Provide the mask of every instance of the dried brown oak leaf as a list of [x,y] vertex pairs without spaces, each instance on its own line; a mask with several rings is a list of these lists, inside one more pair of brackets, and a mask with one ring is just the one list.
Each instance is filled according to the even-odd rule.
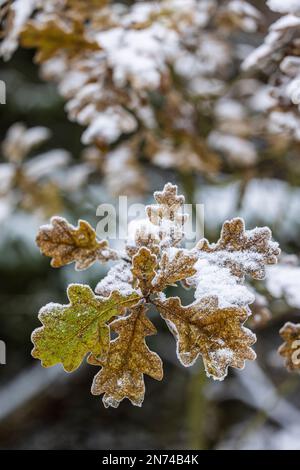
[[186,250],[182,249],[178,249],[173,256],[167,252],[163,252],[159,265],[159,269],[157,275],[153,281],[153,285],[156,292],[161,291],[165,289],[167,285],[173,285],[177,282],[188,278],[192,276],[197,272],[194,266],[198,259],[197,255]]
[[165,319],[170,330],[174,335],[177,341],[177,350],[178,358],[184,366],[191,366],[200,354],[202,356],[206,372],[215,379],[222,380],[226,377],[229,366],[241,369],[245,366],[245,359],[253,360],[257,357],[251,347],[256,340],[255,335],[242,325],[248,317],[247,309],[238,307],[218,308],[218,297],[207,297],[188,306],[182,306],[180,299],[176,297],[154,302],[161,315]]
[[300,324],[296,324],[288,322],[280,329],[280,334],[284,341],[284,342],[280,347],[278,351],[281,356],[285,359],[285,365],[289,371],[300,371]]
[[75,270],[84,270],[91,266],[95,261],[105,262],[109,260],[117,259],[117,254],[114,250],[110,249],[106,240],[97,240],[96,233],[92,227],[85,221],[81,220],[79,222],[78,227],[74,227],[63,218],[54,216],[51,220],[51,225],[45,225],[40,228],[36,240],[38,246],[43,254],[52,258],[51,262],[51,266],[57,268],[75,262]]
[[130,315],[119,320],[114,321],[111,325],[111,329],[119,335],[115,340],[111,342],[110,349],[106,361],[98,361],[93,356],[87,361],[93,364],[102,366],[101,371],[95,376],[92,387],[92,394],[97,395],[104,393],[103,402],[106,408],[107,406],[117,407],[124,398],[128,398],[135,406],[141,406],[144,400],[145,388],[143,375],[146,374],[157,380],[162,380],[163,376],[162,362],[157,354],[149,350],[145,342],[145,337],[151,335],[156,334],[156,330],[154,326],[145,314],[145,305],[141,304],[132,309]]
[[39,63],[44,62],[54,56],[57,52],[62,51],[67,52],[71,57],[83,51],[101,50],[100,46],[95,42],[89,40],[85,37],[83,23],[77,20],[71,25],[58,20],[50,20],[41,23],[37,21],[28,21],[21,34],[20,39],[21,45],[26,48],[37,48],[36,61]]
[[125,296],[115,291],[107,298],[99,297],[95,295],[89,286],[77,284],[69,285],[68,291],[69,305],[63,305],[51,303],[42,308],[38,316],[43,325],[32,333],[32,340],[35,346],[32,352],[33,357],[40,359],[44,367],[49,367],[61,363],[66,371],[70,372],[78,368],[86,354],[91,352],[96,356],[102,358],[106,356],[109,349],[110,335],[108,323],[112,318],[122,314],[125,308],[135,305],[139,300],[139,296],[135,294]]
[[266,227],[258,228],[246,231],[244,221],[240,218],[236,218],[224,223],[219,241],[215,244],[211,244],[205,239],[200,241],[197,246],[198,250],[209,255],[208,259],[211,261],[229,268],[233,275],[242,278],[245,274],[249,274],[255,279],[259,280],[265,278],[265,265],[270,264],[275,264],[280,251],[277,243],[271,240],[272,234],[270,229]]
[[153,289],[152,282],[156,274],[157,264],[157,259],[156,255],[152,254],[150,250],[145,247],[139,249],[137,254],[133,256],[132,261],[132,273],[134,277],[138,280],[138,286],[141,290],[144,296],[146,295]]
[[173,246],[177,245],[182,239],[184,235],[183,230],[184,224],[187,219],[187,214],[182,213],[185,200],[184,196],[177,194],[177,186],[170,183],[167,183],[164,187],[163,191],[158,191],[154,193],[154,197],[157,203],[157,204],[147,206],[146,211],[148,218],[152,224],[159,226],[159,236],[162,244]]

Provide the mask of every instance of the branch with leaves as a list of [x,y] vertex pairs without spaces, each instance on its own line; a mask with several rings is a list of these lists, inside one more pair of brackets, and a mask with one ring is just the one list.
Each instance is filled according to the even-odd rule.
[[[40,65],[42,78],[57,83],[59,92],[65,100],[69,119],[85,127],[81,142],[91,145],[99,167],[100,162],[109,187],[115,193],[124,194],[124,188],[115,183],[114,175],[121,169],[129,174],[126,191],[138,193],[145,189],[146,179],[142,180],[141,162],[147,162],[162,168],[172,168],[178,171],[194,171],[209,174],[234,165],[242,168],[256,165],[259,151],[255,137],[263,125],[257,123],[257,112],[253,121],[253,111],[244,97],[249,90],[249,80],[240,80],[241,46],[235,36],[250,37],[261,29],[263,19],[261,12],[245,0],[187,0],[181,3],[176,0],[146,1],[132,1],[129,5],[108,0],[101,1],[47,0],[3,0],[2,11],[0,55],[7,61],[19,45],[36,50],[35,61]],[[238,81],[239,97],[235,88],[230,85]]]
[[[148,317],[149,308],[154,306],[176,339],[178,359],[183,366],[190,366],[201,356],[208,376],[218,380],[226,378],[228,367],[243,368],[246,360],[254,360],[256,356],[251,347],[257,338],[244,324],[251,314],[249,305],[255,298],[244,284],[246,274],[261,280],[264,276],[265,266],[276,263],[280,251],[277,243],[271,240],[271,232],[267,227],[247,231],[241,219],[234,219],[224,224],[220,239],[216,244],[211,244],[206,240],[199,241],[193,249],[187,249],[182,246],[186,216],[183,211],[184,197],[177,194],[177,187],[167,183],[163,190],[154,194],[156,203],[147,207],[146,218],[136,225],[133,240],[125,244],[125,253],[112,250],[105,240],[97,240],[96,234],[87,222],[80,221],[78,227],[73,227],[63,219],[55,217],[48,226],[42,226],[37,237],[37,243],[42,253],[52,258],[52,267],[58,267],[74,262],[77,270],[87,269],[94,262],[117,261],[105,278],[98,283],[94,294],[89,286],[78,284],[70,285],[68,289],[69,304],[63,305],[50,303],[40,310],[39,318],[43,326],[33,332],[32,338],[34,345],[33,356],[41,360],[43,366],[48,367],[60,362],[67,372],[77,369],[87,354],[89,363],[101,368],[93,382],[92,393],[96,395],[104,394],[103,401],[105,406],[116,407],[125,397],[135,405],[141,406],[145,395],[144,373],[159,381],[163,376],[162,363],[158,355],[150,350],[145,341],[147,336],[156,334],[156,329]],[[195,300],[191,305],[183,306],[180,297],[166,297],[164,292],[168,286],[175,286],[180,282],[194,289]]]

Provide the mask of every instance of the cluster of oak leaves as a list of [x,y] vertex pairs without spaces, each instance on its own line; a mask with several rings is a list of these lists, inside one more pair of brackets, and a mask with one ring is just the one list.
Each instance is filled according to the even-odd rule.
[[[0,0],[0,56],[8,61],[18,46],[36,49],[35,59],[39,63],[42,78],[56,83],[59,91],[65,100],[69,119],[85,127],[81,142],[90,147],[86,157],[91,170],[102,172],[111,191],[122,194],[143,192],[147,184],[142,165],[145,161],[163,168],[171,168],[181,171],[196,171],[207,175],[226,169],[255,168],[264,157],[283,157],[288,152],[296,158],[299,138],[299,99],[295,91],[299,84],[299,6],[292,0],[283,3],[276,0],[268,0],[267,5],[282,16],[270,26],[270,31],[262,45],[255,50],[252,39],[267,29],[262,12],[245,0],[185,0],[136,1],[126,5],[108,0]],[[116,178],[121,170],[127,176],[125,185]]]
[[[112,250],[106,240],[97,240],[95,230],[86,222],[81,220],[76,228],[60,217],[53,217],[50,225],[42,226],[37,237],[37,243],[42,253],[52,258],[52,267],[59,267],[74,262],[77,270],[86,269],[97,261],[104,262],[113,260],[117,262],[95,288],[96,296],[88,285],[70,284],[68,291],[69,305],[63,305],[50,303],[40,310],[39,318],[44,326],[34,331],[32,338],[34,345],[33,356],[41,360],[46,367],[61,363],[66,371],[70,372],[78,368],[88,353],[88,363],[102,367],[93,380],[92,393],[96,395],[104,394],[103,405],[116,407],[126,397],[135,405],[141,406],[145,391],[143,374],[159,380],[163,377],[162,362],[158,355],[150,350],[145,343],[145,338],[156,333],[155,327],[147,316],[150,306],[154,306],[164,320],[176,340],[178,358],[185,367],[190,366],[201,356],[208,376],[221,381],[227,374],[228,367],[243,368],[246,360],[254,360],[256,356],[251,347],[255,341],[255,335],[243,325],[251,314],[249,303],[253,302],[253,295],[244,284],[245,276],[249,275],[256,279],[263,279],[266,265],[276,263],[280,251],[277,243],[271,240],[271,232],[267,227],[246,231],[242,218],[237,218],[224,223],[220,239],[216,244],[211,244],[205,239],[199,241],[193,249],[179,247],[184,237],[183,227],[187,217],[183,212],[184,197],[177,195],[177,187],[168,182],[163,190],[154,194],[156,204],[146,207],[147,218],[137,224],[133,240],[127,243],[123,253]],[[166,297],[163,290],[179,282],[195,290],[195,300],[191,305],[183,306],[179,297]],[[292,355],[294,351],[291,343],[299,333],[300,327],[288,323],[281,332],[286,342],[281,348],[281,353],[286,359],[289,366],[293,368]]]

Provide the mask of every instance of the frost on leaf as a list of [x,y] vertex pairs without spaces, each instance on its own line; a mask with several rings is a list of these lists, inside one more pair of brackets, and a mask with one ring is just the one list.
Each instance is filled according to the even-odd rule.
[[52,267],[58,268],[70,263],[75,262],[75,268],[78,270],[84,270],[88,268],[96,261],[105,262],[111,259],[117,259],[117,253],[110,249],[106,240],[97,241],[96,233],[92,227],[85,221],[80,220],[77,229],[66,221],[66,220],[60,217],[53,217],[51,220],[51,225],[46,225],[41,227],[37,236],[36,242],[43,254],[52,258],[51,263]]
[[245,230],[245,225],[243,219],[236,218],[224,223],[219,241],[215,244],[211,244],[205,239],[200,241],[197,247],[202,253],[208,254],[207,259],[219,265],[229,268],[233,275],[243,278],[244,274],[249,274],[255,279],[259,280],[265,278],[265,265],[274,264],[277,262],[277,257],[280,253],[277,243],[271,240],[272,233],[269,228],[265,227],[249,230]]
[[95,291],[98,295],[105,296],[109,296],[112,291],[116,290],[123,295],[128,295],[134,292],[133,283],[133,277],[132,272],[130,266],[127,262],[122,260],[117,264],[112,267],[108,272],[106,276],[96,285]]
[[250,346],[255,342],[256,336],[242,325],[248,317],[247,309],[238,307],[224,308],[219,308],[217,297],[204,298],[188,306],[182,306],[179,297],[156,301],[156,306],[177,340],[177,351],[179,359],[184,366],[191,366],[200,354],[202,356],[206,372],[215,379],[221,380],[225,378],[229,366],[241,369],[245,366],[245,359],[254,360],[256,356]]
[[189,251],[182,249],[174,249],[173,248],[174,252],[163,252],[160,262],[159,267],[158,273],[153,282],[154,287],[156,291],[161,291],[165,289],[168,285],[174,285],[176,282],[184,280],[192,276],[197,272],[194,266],[197,260],[197,256]]
[[285,359],[285,365],[289,371],[300,371],[300,324],[296,324],[288,322],[280,329],[280,334],[284,341],[284,342],[280,347],[278,351],[281,356]]
[[155,225],[151,223],[148,219],[143,219],[136,221],[131,221],[128,228],[128,237],[126,245],[126,251],[130,257],[134,256],[138,252],[141,247],[145,247],[149,249],[152,254],[159,255],[160,251],[160,247],[159,245],[160,241],[159,236],[159,228]]
[[143,374],[146,374],[157,380],[162,380],[163,376],[162,362],[157,354],[149,350],[145,342],[145,337],[151,335],[156,334],[156,330],[154,326],[146,316],[144,304],[140,304],[132,309],[130,315],[111,324],[112,330],[118,334],[118,338],[111,342],[109,353],[105,361],[98,361],[91,357],[88,361],[93,364],[102,366],[101,371],[95,376],[92,388],[92,394],[97,395],[104,393],[103,402],[106,408],[107,406],[117,407],[124,398],[128,398],[135,406],[141,406],[144,400],[145,388]]
[[162,192],[155,192],[154,197],[157,203],[156,205],[151,205],[147,207],[147,214],[151,223],[159,227],[159,236],[162,246],[175,246],[181,241],[184,235],[183,230],[184,224],[187,218],[187,215],[183,213],[183,208],[185,199],[183,195],[177,196],[177,186],[167,183]]
[[42,308],[38,316],[43,326],[35,330],[32,335],[34,346],[32,353],[33,357],[40,359],[44,367],[49,367],[61,362],[66,371],[70,372],[78,368],[86,354],[91,352],[97,357],[103,358],[108,352],[110,339],[109,328],[107,324],[112,318],[122,314],[124,309],[137,303],[139,299],[137,295],[123,296],[115,291],[108,298],[96,297],[89,286],[74,284],[69,286],[68,291],[69,305],[63,305],[51,303]]

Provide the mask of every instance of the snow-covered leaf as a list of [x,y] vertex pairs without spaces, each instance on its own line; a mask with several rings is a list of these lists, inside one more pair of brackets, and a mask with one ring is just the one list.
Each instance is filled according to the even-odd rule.
[[219,308],[217,297],[207,297],[188,306],[182,306],[179,297],[156,301],[156,306],[172,332],[176,338],[178,358],[184,366],[191,366],[200,354],[202,356],[207,375],[219,380],[223,380],[227,374],[227,370],[229,366],[241,369],[245,367],[245,359],[254,360],[256,356],[251,347],[256,339],[254,334],[242,325],[248,317],[247,309],[238,307]]
[[37,236],[36,242],[43,254],[52,258],[51,265],[56,268],[75,262],[75,269],[80,270],[86,269],[97,261],[105,262],[111,259],[116,259],[117,255],[115,251],[110,249],[106,240],[97,241],[96,233],[92,227],[85,221],[80,220],[77,228],[68,223],[66,220],[60,217],[52,217],[50,225],[46,225],[41,227]]

